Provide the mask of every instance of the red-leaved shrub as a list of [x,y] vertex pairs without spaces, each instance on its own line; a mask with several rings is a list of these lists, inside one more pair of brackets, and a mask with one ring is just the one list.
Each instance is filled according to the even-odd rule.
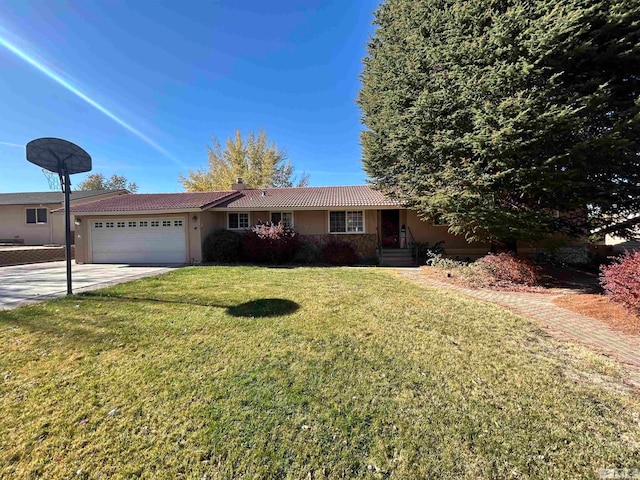
[[637,315],[640,314],[640,252],[628,252],[609,266],[601,265],[601,272],[600,283],[611,300],[622,305],[629,311]]
[[490,275],[490,284],[501,286],[518,285],[533,286],[538,284],[541,278],[542,270],[528,259],[514,256],[512,253],[489,254],[479,259],[476,263]]
[[331,240],[324,245],[322,252],[323,258],[326,263],[333,265],[353,265],[360,262],[360,257],[354,245],[351,243],[338,240]]
[[293,228],[285,226],[281,223],[276,224],[269,222],[265,222],[254,226],[244,234],[243,241],[243,249],[244,255],[248,260],[260,263],[279,264],[289,262],[292,258],[296,249],[298,237],[297,233]]

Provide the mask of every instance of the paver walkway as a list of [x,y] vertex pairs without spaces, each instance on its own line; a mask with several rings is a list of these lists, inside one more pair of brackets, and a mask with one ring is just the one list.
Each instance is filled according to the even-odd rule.
[[507,307],[523,315],[536,320],[550,333],[560,339],[578,343],[597,351],[613,357],[623,363],[632,367],[635,372],[634,377],[638,377],[640,366],[640,337],[615,331],[601,321],[561,308],[553,303],[553,299],[561,295],[496,291],[488,290],[474,290],[429,278],[419,268],[397,268],[401,276],[426,285],[449,290],[468,296]]

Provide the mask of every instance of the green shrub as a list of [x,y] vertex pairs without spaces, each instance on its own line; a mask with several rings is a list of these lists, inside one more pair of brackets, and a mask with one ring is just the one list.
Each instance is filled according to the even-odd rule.
[[459,269],[468,266],[467,263],[444,257],[443,257],[441,253],[438,253],[433,255],[426,261],[426,265],[443,269]]
[[215,262],[234,263],[242,260],[242,236],[240,233],[224,229],[217,229],[207,235],[203,243],[202,249],[204,262]]
[[296,250],[293,255],[292,263],[301,264],[317,264],[322,262],[322,249],[314,242],[306,240],[298,242]]
[[417,265],[427,265],[430,259],[437,255],[441,256],[444,252],[444,248],[442,246],[444,243],[444,241],[440,241],[432,245],[428,242],[415,242],[412,246],[412,255]]
[[355,247],[352,243],[334,239],[332,239],[327,243],[325,244],[322,251],[322,255],[325,262],[331,265],[353,265],[359,263],[361,259]]

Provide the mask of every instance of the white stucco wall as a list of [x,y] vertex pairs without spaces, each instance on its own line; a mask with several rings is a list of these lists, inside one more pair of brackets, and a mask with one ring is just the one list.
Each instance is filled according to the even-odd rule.
[[[59,208],[59,204],[51,204],[47,205],[32,205],[28,206],[24,205],[14,206],[0,206],[0,239],[12,239],[16,238],[24,240],[24,245],[40,245],[53,243],[52,228],[52,221],[56,221],[50,213],[51,209]],[[26,224],[26,208],[47,208],[48,212],[46,224]]]

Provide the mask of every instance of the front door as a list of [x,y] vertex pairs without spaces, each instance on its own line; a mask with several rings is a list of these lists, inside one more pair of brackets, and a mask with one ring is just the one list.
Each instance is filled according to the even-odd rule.
[[382,246],[386,248],[400,248],[400,214],[399,210],[381,210],[382,238]]

